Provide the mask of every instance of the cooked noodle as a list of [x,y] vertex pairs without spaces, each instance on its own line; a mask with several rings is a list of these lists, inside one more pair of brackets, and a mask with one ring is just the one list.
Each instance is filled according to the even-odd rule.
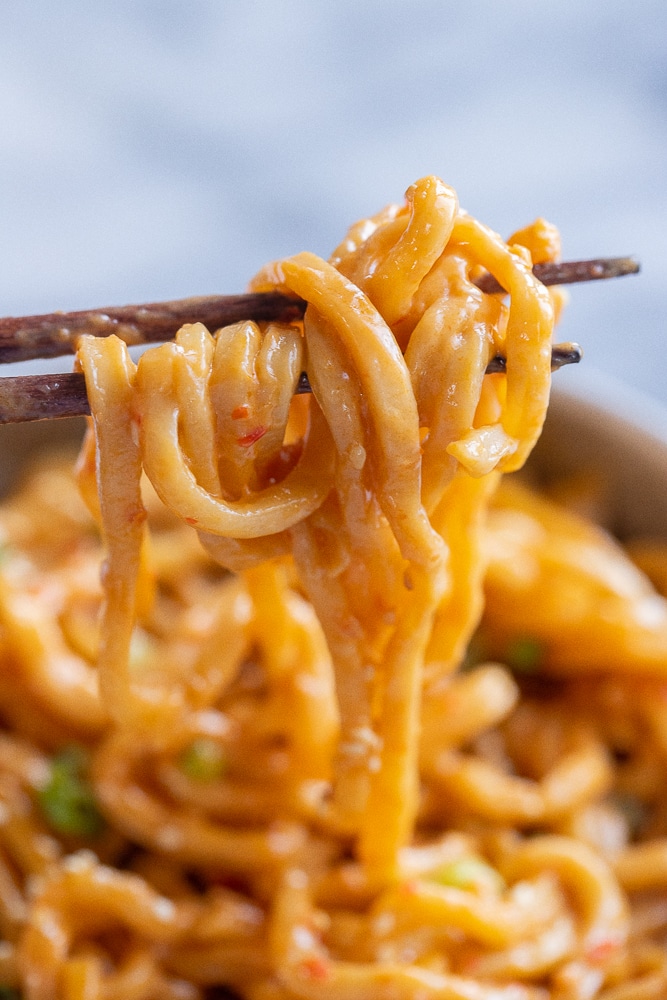
[[[505,242],[460,209],[454,191],[429,176],[409,188],[406,201],[354,226],[328,262],[306,252],[266,268],[252,283],[255,290],[278,288],[308,301],[303,325],[240,323],[212,334],[195,324],[133,362],[120,339],[82,338],[77,362],[85,374],[93,419],[78,462],[78,489],[59,463],[38,470],[0,514],[6,544],[0,574],[0,797],[0,981],[30,1000],[193,1000],[220,986],[250,1000],[656,1000],[667,992],[667,815],[663,790],[667,735],[667,605],[614,542],[591,523],[499,477],[522,466],[539,436],[548,402],[552,327],[562,300],[532,277],[531,264],[558,256],[558,234],[542,219]],[[487,269],[510,294],[487,295],[473,281]],[[507,375],[485,375],[488,360],[499,352],[507,358]],[[301,370],[308,370],[313,397],[293,396]],[[656,578],[667,578],[654,549],[641,554]]]

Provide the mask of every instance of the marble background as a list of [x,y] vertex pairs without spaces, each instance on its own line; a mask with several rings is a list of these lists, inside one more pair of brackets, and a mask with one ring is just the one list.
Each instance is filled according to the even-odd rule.
[[[437,173],[458,189],[464,207],[504,234],[540,214],[559,223],[566,257],[636,254],[643,262],[641,277],[577,288],[558,337],[582,342],[588,367],[610,373],[659,400],[667,401],[663,339],[667,278],[667,4],[662,0],[622,3],[611,0],[451,0],[360,0],[261,2],[257,0],[115,0],[106,4],[73,0],[0,0],[0,316],[239,290],[264,261],[308,248],[326,256],[351,221],[401,197],[406,185],[423,173]],[[559,375],[576,385],[576,370]]]

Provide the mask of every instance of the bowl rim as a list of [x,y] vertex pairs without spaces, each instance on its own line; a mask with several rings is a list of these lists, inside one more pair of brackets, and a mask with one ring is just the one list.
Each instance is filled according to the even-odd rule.
[[[572,381],[560,380],[554,383],[553,396],[557,406],[565,402],[583,416],[603,411],[613,424],[628,425],[653,439],[660,449],[667,448],[667,405],[609,373],[598,368],[585,366],[585,362],[572,373]],[[613,398],[613,408],[609,403]]]
[[667,539],[667,408],[605,372],[592,368],[572,373],[573,378],[555,380],[548,419],[529,463],[528,474],[533,470],[539,482],[548,483],[582,473],[597,480],[602,523],[622,540],[640,536]]

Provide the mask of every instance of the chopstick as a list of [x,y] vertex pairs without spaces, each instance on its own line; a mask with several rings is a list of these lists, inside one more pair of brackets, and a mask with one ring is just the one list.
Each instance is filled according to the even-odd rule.
[[[0,378],[0,424],[25,422],[88,415],[90,410],[86,394],[85,378],[82,373],[66,373],[22,376]],[[552,371],[581,360],[583,353],[579,345],[572,343],[556,344],[552,349]],[[506,359],[498,354],[487,364],[486,374],[503,373],[506,369]],[[296,390],[297,394],[312,392],[306,373],[302,371]]]
[[[56,357],[75,352],[79,336],[85,333],[103,337],[115,334],[131,346],[168,341],[186,323],[202,322],[211,330],[242,320],[292,322],[302,317],[307,305],[302,300],[275,292],[227,296],[207,296],[167,302],[0,319],[0,364],[5,363]],[[0,379],[0,424],[85,415],[90,413],[83,374],[73,373],[19,376]],[[641,266],[632,256],[552,263],[536,264],[532,271],[543,284],[552,285],[589,281],[637,273]],[[552,350],[552,371],[581,360],[582,352],[578,344],[556,344]],[[504,294],[505,290],[489,273],[477,279],[478,288],[489,294]],[[506,371],[506,360],[498,355],[488,363],[487,374]],[[297,388],[298,393],[311,391],[307,375],[303,372]]]
[[[640,269],[640,262],[632,256],[625,257],[589,259],[580,261],[548,262],[533,265],[533,274],[545,285],[571,284],[625,276],[638,273]],[[491,274],[485,274],[475,283],[483,292],[494,294],[503,291],[502,287]]]
[[[79,336],[85,333],[101,336],[116,334],[130,346],[170,340],[185,323],[201,322],[212,331],[241,320],[289,322],[301,318],[306,306],[302,300],[277,293],[251,293],[246,295],[201,297],[165,302],[0,319],[0,364],[60,356],[75,353]],[[532,271],[545,285],[566,284],[621,276],[639,272],[639,264],[632,256],[567,262],[536,264]],[[490,274],[485,274],[476,282],[483,292],[498,294],[505,291]]]
[[68,312],[58,312],[40,315],[0,318],[0,364],[54,357],[76,353],[78,338],[84,333],[103,337],[115,334],[131,346],[168,341],[186,323],[201,322],[212,330],[244,320],[290,322],[302,318],[306,304],[300,300],[277,293],[249,293],[240,295],[194,297],[181,300]]

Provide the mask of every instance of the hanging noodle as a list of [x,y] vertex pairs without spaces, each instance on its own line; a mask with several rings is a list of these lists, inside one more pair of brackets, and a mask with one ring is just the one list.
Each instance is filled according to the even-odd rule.
[[[408,189],[406,201],[354,226],[328,262],[306,252],[266,268],[252,283],[255,290],[281,289],[309,303],[302,325],[240,323],[214,333],[193,324],[134,363],[120,339],[83,337],[78,354],[93,415],[77,468],[80,497],[61,465],[40,469],[0,514],[6,544],[0,574],[0,984],[28,1000],[178,1000],[231,995],[258,1000],[645,1000],[667,994],[667,817],[663,792],[667,736],[667,604],[603,531],[520,487],[499,485],[501,473],[520,469],[539,435],[548,403],[552,327],[562,299],[535,280],[530,265],[557,257],[558,234],[541,219],[506,242],[461,210],[453,190],[429,176]],[[473,281],[488,270],[510,294],[485,295]],[[485,375],[489,359],[500,352],[507,358],[507,375]],[[303,369],[308,370],[313,397],[293,395]],[[659,579],[661,562],[646,548],[642,557]]]

